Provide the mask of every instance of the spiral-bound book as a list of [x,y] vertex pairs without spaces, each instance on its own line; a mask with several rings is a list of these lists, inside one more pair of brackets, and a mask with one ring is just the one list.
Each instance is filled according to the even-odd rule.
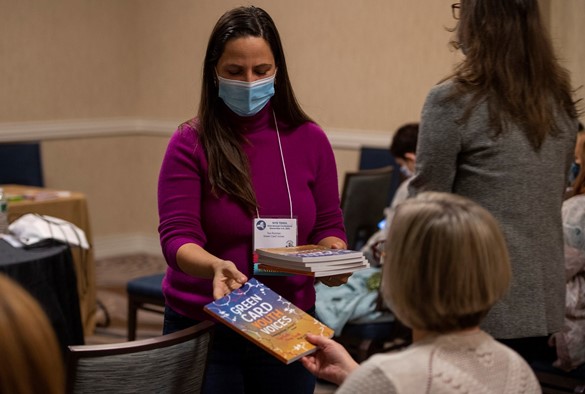
[[334,331],[258,281],[252,278],[240,288],[224,297],[206,305],[203,309],[222,323],[226,325],[267,351],[284,363],[289,364],[304,356],[315,352],[317,348],[305,339],[307,332],[332,338]]

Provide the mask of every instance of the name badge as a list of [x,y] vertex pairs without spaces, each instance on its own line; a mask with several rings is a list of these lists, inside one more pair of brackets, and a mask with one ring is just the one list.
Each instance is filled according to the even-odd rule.
[[259,248],[290,247],[297,246],[297,219],[285,218],[254,218],[254,250]]

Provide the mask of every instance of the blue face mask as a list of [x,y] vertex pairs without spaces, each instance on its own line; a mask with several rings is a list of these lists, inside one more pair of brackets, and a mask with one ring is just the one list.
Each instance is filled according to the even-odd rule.
[[580,165],[577,163],[573,162],[570,169],[569,176],[569,183],[572,184],[576,179],[580,171]]
[[224,78],[217,76],[219,87],[218,95],[231,110],[238,115],[246,117],[255,115],[266,105],[275,92],[274,86],[275,74],[267,78],[252,82],[239,81]]

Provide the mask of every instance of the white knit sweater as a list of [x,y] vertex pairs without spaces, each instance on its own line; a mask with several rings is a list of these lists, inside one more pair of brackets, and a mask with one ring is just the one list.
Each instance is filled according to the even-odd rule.
[[492,393],[502,394],[541,393],[540,385],[529,366],[517,353],[498,342],[482,330],[481,331],[444,335],[426,338],[401,351],[373,356],[352,373],[336,393],[342,394],[357,393],[431,393],[435,394],[454,393]]

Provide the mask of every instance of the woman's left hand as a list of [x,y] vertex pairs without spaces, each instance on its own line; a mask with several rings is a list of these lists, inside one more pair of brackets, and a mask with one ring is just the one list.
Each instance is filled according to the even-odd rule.
[[248,279],[246,276],[239,271],[233,262],[226,260],[220,260],[218,263],[214,264],[213,289],[213,296],[215,300],[219,299],[242,286]]
[[[345,274],[333,275],[319,278],[320,282],[329,287],[336,287],[347,283],[349,278],[352,274],[350,273]],[[347,245],[344,241],[336,237],[327,237],[323,239],[317,244],[333,249],[346,249]]]
[[306,334],[307,341],[317,346],[318,348],[317,352],[299,359],[303,366],[316,377],[327,380],[336,384],[341,385],[348,375],[359,366],[342,345],[329,338],[311,334]]
[[353,274],[349,273],[346,273],[348,274],[330,275],[332,276],[321,277],[319,278],[320,282],[329,287],[336,287],[347,283],[349,279],[349,277]]
[[328,248],[335,249],[347,249],[347,245],[342,239],[335,237],[331,236],[325,238],[318,242],[318,245],[324,246]]

